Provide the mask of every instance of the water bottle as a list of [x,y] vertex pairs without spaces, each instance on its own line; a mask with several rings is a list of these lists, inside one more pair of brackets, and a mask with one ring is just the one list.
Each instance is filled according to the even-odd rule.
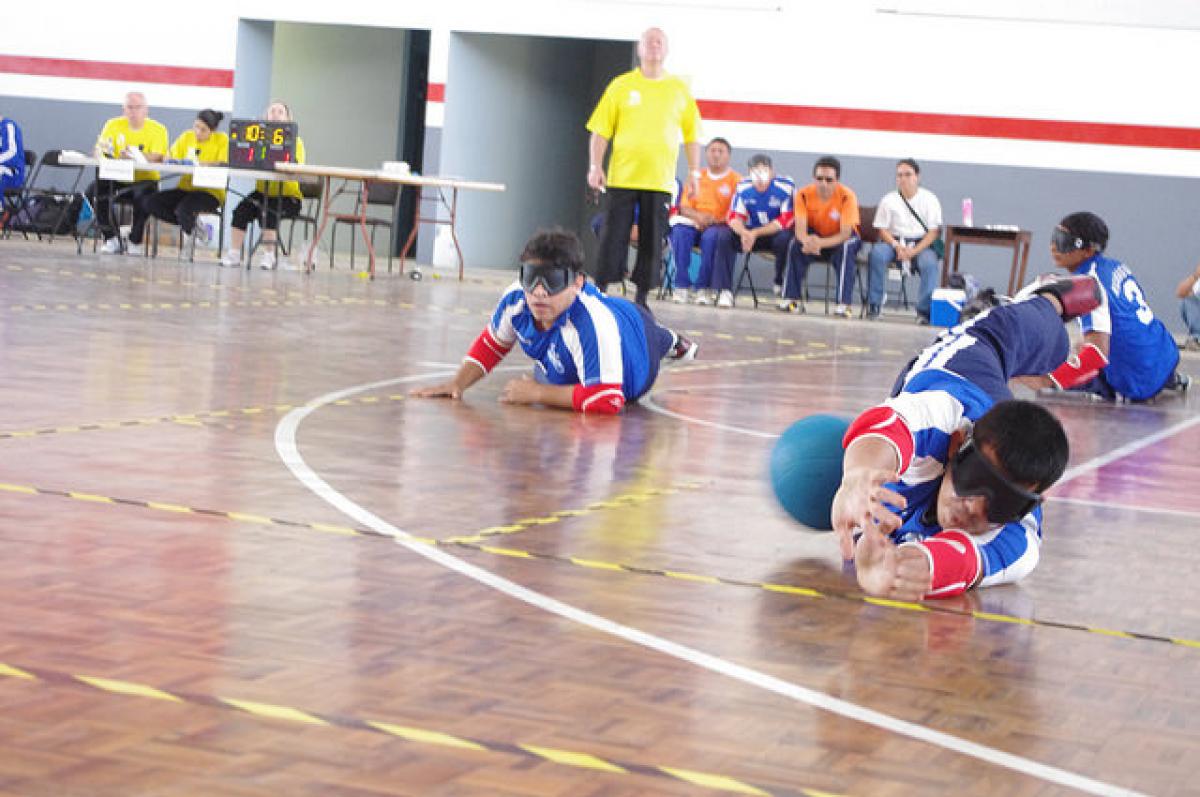
[[[903,274],[908,275],[912,275],[912,265],[910,260],[904,260],[900,262],[900,264]],[[898,238],[896,240],[898,247],[907,248],[910,244],[906,239]]]
[[962,200],[962,222],[964,226],[973,227],[973,202],[972,198],[968,197]]

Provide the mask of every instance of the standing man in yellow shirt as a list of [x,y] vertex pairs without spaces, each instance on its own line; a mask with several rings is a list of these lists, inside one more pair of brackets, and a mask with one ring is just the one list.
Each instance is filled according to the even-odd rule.
[[[132,159],[152,163],[162,162],[167,154],[169,138],[166,126],[149,118],[145,95],[140,92],[129,92],[125,97],[122,116],[110,119],[105,123],[95,145],[96,158]],[[96,222],[105,240],[102,251],[108,255],[122,251],[122,244],[112,218],[110,202],[114,194],[131,199],[134,210],[134,225],[144,225],[146,216],[142,200],[157,189],[157,182],[160,176],[157,171],[139,169],[134,172],[134,182],[130,184],[98,179],[90,186],[87,193],[93,200]]]
[[[682,80],[666,73],[663,65],[668,51],[666,35],[660,28],[650,28],[643,33],[638,45],[639,68],[618,76],[608,86],[585,127],[590,131],[588,185],[593,189],[609,193],[609,206],[594,276],[600,289],[623,278],[635,206],[638,210],[638,256],[633,274],[637,302],[645,307],[649,292],[657,281],[680,140],[684,142],[689,171],[686,192],[696,194],[700,175],[700,115],[694,99]],[[607,177],[602,165],[611,140],[612,148]]]

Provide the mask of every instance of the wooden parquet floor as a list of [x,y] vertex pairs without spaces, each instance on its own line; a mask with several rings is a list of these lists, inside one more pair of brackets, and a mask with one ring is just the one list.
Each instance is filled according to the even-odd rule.
[[811,411],[855,412],[884,397],[897,370],[931,335],[897,312],[883,323],[657,304],[655,312],[702,343],[699,361],[665,371],[649,401],[612,420],[497,404],[502,383],[529,365],[518,352],[460,404],[408,398],[407,391],[453,369],[485,320],[509,275],[474,271],[466,282],[381,275],[374,283],[324,269],[311,276],[74,253],[73,247],[0,240],[0,795],[608,795],[778,794],[905,795],[1200,794],[1200,568],[1196,396],[1139,407],[1046,399],[1069,429],[1073,470],[1049,503],[1041,565],[1025,582],[919,608],[865,602],[829,537],[802,533],[776,509],[764,476],[772,435]]

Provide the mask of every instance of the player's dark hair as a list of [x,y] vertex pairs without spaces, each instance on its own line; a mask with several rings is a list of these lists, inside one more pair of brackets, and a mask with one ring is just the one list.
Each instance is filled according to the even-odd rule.
[[520,262],[536,262],[566,266],[574,273],[583,271],[584,259],[582,246],[579,239],[574,233],[559,227],[554,228],[538,230],[527,242],[520,256]]
[[912,158],[905,158],[898,161],[896,165],[898,166],[905,165],[911,167],[915,174],[919,176],[920,174],[920,165]]
[[748,168],[752,169],[758,166],[766,166],[770,168],[773,166],[771,158],[766,153],[757,153],[748,160]]
[[722,137],[715,137],[709,141],[709,147],[713,144],[722,144],[727,150],[731,152],[732,148],[730,142],[726,139]]
[[1060,221],[1060,225],[1071,234],[1081,239],[1085,246],[1091,246],[1102,252],[1106,248],[1109,237],[1109,231],[1106,224],[1100,217],[1093,213],[1084,211],[1069,214]]
[[818,168],[825,167],[830,167],[835,171],[835,175],[839,180],[841,168],[840,162],[836,157],[830,156],[822,156],[815,163],[813,169],[814,177]]
[[198,111],[196,118],[201,121],[212,131],[216,131],[224,117],[224,113],[208,108]]
[[1064,429],[1056,417],[1039,404],[1022,400],[1006,400],[995,405],[977,421],[972,435],[978,447],[992,449],[1001,470],[1012,481],[1021,485],[1033,485],[1035,491],[1041,492],[1055,483],[1063,475],[1069,456],[1069,445]]

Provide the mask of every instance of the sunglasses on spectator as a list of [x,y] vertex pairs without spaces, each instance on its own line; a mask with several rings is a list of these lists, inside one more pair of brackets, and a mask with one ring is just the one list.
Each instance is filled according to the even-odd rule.
[[572,284],[574,274],[572,270],[566,266],[554,264],[545,264],[532,262],[528,263],[522,262],[520,268],[520,282],[523,289],[528,292],[533,292],[540,283],[549,296],[560,293]]
[[813,179],[818,182],[833,183],[837,182],[837,177],[831,177],[817,176]]

